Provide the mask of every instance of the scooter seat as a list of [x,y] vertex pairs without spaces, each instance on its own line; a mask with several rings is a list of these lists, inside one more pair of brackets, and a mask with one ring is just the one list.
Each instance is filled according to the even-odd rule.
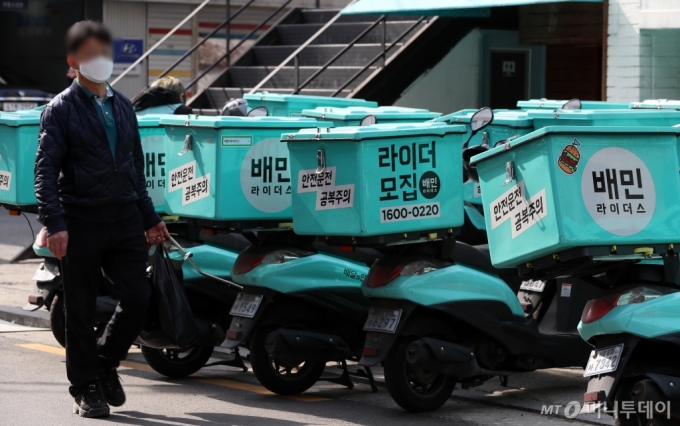
[[508,276],[517,275],[517,271],[514,269],[503,269],[494,267],[491,262],[490,257],[490,253],[488,244],[473,246],[457,241],[454,248],[451,256],[453,261],[493,274],[500,276]]

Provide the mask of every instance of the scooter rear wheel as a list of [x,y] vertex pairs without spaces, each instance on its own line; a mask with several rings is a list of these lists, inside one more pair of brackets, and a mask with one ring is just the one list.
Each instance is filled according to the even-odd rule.
[[384,369],[385,381],[389,394],[398,405],[409,412],[417,413],[434,411],[441,407],[448,399],[455,388],[456,382],[453,377],[429,371],[417,371],[406,360],[407,347],[418,337],[408,337],[399,339],[384,361]]
[[250,349],[250,360],[253,372],[260,383],[270,391],[280,395],[297,395],[307,390],[314,385],[321,376],[325,368],[325,363],[317,361],[278,359],[271,357],[265,348],[265,340],[269,333],[275,331],[276,327],[267,327],[261,326],[256,328],[251,340]]
[[213,352],[214,348],[210,346],[197,345],[184,350],[166,349],[156,349],[145,346],[141,346],[141,350],[144,357],[148,364],[157,372],[165,376],[173,378],[180,378],[188,376],[198,371],[207,363]]

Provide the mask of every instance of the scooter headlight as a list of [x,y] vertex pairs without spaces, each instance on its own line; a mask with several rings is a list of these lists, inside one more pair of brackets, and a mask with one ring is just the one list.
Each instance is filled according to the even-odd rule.
[[300,258],[301,256],[300,254],[292,251],[286,250],[279,250],[266,254],[262,260],[261,264],[265,265],[272,264],[282,264]]

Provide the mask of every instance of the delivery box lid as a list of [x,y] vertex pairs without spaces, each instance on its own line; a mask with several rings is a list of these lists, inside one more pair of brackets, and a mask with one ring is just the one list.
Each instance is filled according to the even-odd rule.
[[32,109],[9,112],[0,112],[0,125],[15,127],[26,125],[39,125],[42,112],[44,106]]
[[348,107],[344,108],[326,107],[318,107],[314,109],[307,109],[302,111],[303,116],[323,119],[342,120],[360,120],[367,116],[371,115],[376,116],[379,125],[381,120],[392,120],[396,119],[413,120],[420,120],[424,121],[440,117],[442,113],[431,112],[426,109],[418,109],[402,107],[388,106],[390,107],[378,107],[374,108],[366,107]]
[[477,155],[471,158],[471,164],[475,164],[514,148],[534,141],[549,134],[603,134],[634,135],[657,134],[671,134],[680,135],[680,127],[663,126],[665,127],[651,126],[621,127],[619,126],[549,126],[537,130]]
[[[498,126],[505,126],[515,128],[529,128],[533,127],[533,121],[529,116],[527,111],[509,110],[494,110],[494,117],[491,125]],[[443,116],[437,119],[437,121],[447,122],[451,124],[469,124],[472,115],[478,111],[477,109],[467,109]]]
[[203,116],[190,114],[192,115],[166,115],[160,118],[160,125],[171,126],[179,126],[211,128],[219,129],[222,128],[242,128],[265,129],[278,128],[285,129],[289,128],[294,129],[298,129],[302,127],[332,127],[333,123],[326,123],[318,121],[312,118],[288,117],[246,117],[224,116]]
[[379,103],[362,99],[346,98],[339,98],[323,96],[316,96],[300,95],[276,93],[259,92],[252,94],[246,94],[242,97],[246,100],[252,100],[287,103],[321,103],[331,107],[337,106],[341,107],[349,105],[362,105],[368,107],[377,107]]
[[658,100],[645,100],[641,102],[634,102],[630,104],[630,109],[665,109],[680,110],[680,100],[656,99]]
[[303,129],[296,133],[286,134],[282,135],[282,142],[301,141],[308,142],[353,141],[358,142],[368,140],[393,138],[395,137],[422,136],[426,135],[431,136],[442,136],[453,133],[467,133],[466,127],[461,125],[449,125],[445,123],[435,122],[428,122],[426,123],[386,124],[380,124],[369,126],[354,126],[335,128]]

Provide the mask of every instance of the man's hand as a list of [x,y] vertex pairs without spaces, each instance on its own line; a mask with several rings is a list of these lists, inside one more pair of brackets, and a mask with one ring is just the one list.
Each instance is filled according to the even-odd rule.
[[164,242],[166,238],[170,238],[170,235],[166,227],[165,223],[162,221],[155,226],[146,231],[145,233],[148,244],[155,245],[160,244]]
[[47,246],[49,250],[57,259],[61,260],[65,256],[67,251],[68,235],[68,231],[60,231],[62,232],[57,232],[47,237]]

